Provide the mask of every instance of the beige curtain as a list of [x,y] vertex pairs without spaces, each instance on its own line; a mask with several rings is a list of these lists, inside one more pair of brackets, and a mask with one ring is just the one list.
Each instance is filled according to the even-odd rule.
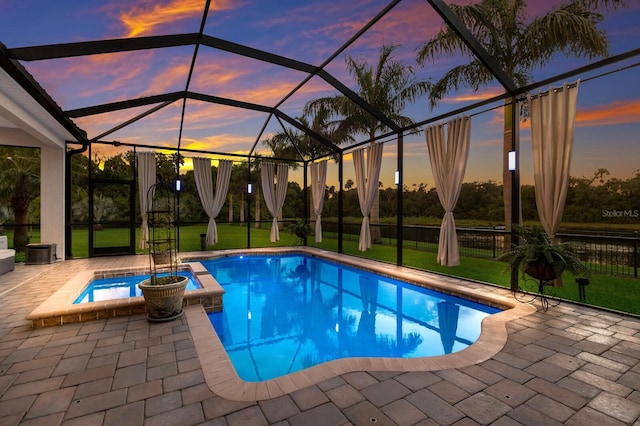
[[426,128],[425,132],[430,161],[438,197],[445,211],[440,230],[437,263],[447,266],[456,266],[460,264],[459,249],[453,212],[459,196],[468,158],[470,137],[470,120],[467,116],[451,120],[447,125],[448,134],[445,145],[445,136],[444,125],[437,125]]
[[215,245],[218,241],[217,226],[215,220],[221,209],[224,203],[228,189],[232,166],[232,162],[228,160],[220,160],[217,171],[216,186],[216,191],[214,196],[212,179],[211,164],[211,160],[206,158],[193,158],[194,173],[195,181],[200,200],[204,210],[207,214],[209,219],[205,241],[206,245]]
[[156,163],[155,154],[152,152],[136,152],[137,164],[138,188],[140,211],[142,222],[141,226],[139,248],[144,249],[148,248],[149,233],[147,212],[149,205],[148,192],[150,187],[156,183]]
[[[270,235],[270,241],[275,242],[279,240],[278,218],[281,213],[286,195],[288,184],[288,165],[283,163],[277,164],[277,175],[274,174],[275,168],[275,164],[271,163],[261,163],[261,184],[264,197],[265,203],[273,219]],[[277,178],[277,184],[275,183],[274,178]]]
[[322,242],[322,236],[321,215],[323,208],[326,182],[327,164],[327,160],[322,160],[324,161],[316,162],[311,164],[311,184],[314,213],[315,213],[315,242]]
[[534,172],[535,195],[538,213],[542,225],[549,238],[554,239],[562,219],[568,189],[571,157],[574,137],[577,97],[579,80],[574,85],[564,84],[562,88],[550,88],[547,94],[540,94],[536,96],[529,96]]
[[365,173],[365,148],[361,148],[353,151],[353,157],[355,170],[356,186],[360,208],[363,216],[359,241],[359,250],[364,252],[371,247],[371,236],[369,224],[369,216],[374,200],[378,184],[383,150],[383,145],[380,143],[375,143],[366,148],[367,154],[367,165]]

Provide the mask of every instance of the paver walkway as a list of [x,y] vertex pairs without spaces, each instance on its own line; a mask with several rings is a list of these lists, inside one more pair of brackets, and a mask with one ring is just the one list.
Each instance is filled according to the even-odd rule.
[[[481,424],[508,425],[640,425],[640,319],[633,317],[565,303],[546,312],[539,312],[508,324],[509,336],[505,348],[486,362],[464,368],[427,372],[351,372],[274,399],[257,402],[232,402],[213,394],[207,386],[186,319],[152,325],[141,315],[32,330],[24,317],[79,271],[146,264],[144,255],[113,258],[72,260],[51,265],[16,265],[16,270],[0,277],[0,425],[237,425],[426,425],[470,425]],[[504,290],[487,286],[487,291],[508,293]]]

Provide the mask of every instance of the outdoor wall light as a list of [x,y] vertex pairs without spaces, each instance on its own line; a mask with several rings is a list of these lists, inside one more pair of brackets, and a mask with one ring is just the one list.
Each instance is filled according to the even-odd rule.
[[516,152],[514,151],[509,151],[508,154],[508,170],[511,171],[515,171],[516,169]]
[[247,193],[250,194],[252,193],[252,184],[250,183],[248,183],[247,188]]
[[182,188],[182,184],[180,179],[176,179],[174,185],[174,187],[176,192],[180,192]]
[[394,181],[395,185],[399,185],[400,181],[400,171],[398,170],[396,170],[394,176]]

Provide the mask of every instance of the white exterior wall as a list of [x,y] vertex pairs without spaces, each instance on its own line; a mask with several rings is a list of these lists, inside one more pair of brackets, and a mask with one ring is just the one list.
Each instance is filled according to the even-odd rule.
[[41,148],[40,181],[40,195],[41,199],[40,208],[40,228],[41,236],[40,241],[44,243],[56,243],[56,259],[64,259],[65,255],[65,179],[64,175],[65,163],[65,148],[53,143],[45,144],[22,130],[17,128],[0,127],[0,145],[8,145]]
[[9,145],[41,148],[41,159],[40,172],[41,180],[40,187],[41,205],[40,209],[41,223],[41,243],[56,243],[56,255],[58,259],[65,259],[65,166],[66,146],[65,141],[74,139],[72,135],[59,123],[19,85],[2,69],[0,69],[0,145]]

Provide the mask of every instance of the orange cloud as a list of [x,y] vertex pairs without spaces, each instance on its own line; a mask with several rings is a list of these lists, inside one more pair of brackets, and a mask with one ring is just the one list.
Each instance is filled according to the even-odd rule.
[[640,100],[623,100],[621,101],[614,101],[608,104],[595,106],[588,108],[581,108],[577,110],[576,122],[579,127],[588,127],[623,124],[630,123],[637,123],[640,112]]
[[[243,57],[212,52],[199,59],[195,69],[191,87],[193,91],[269,106],[274,105],[278,102],[304,79],[307,74]],[[313,79],[296,93],[313,93],[319,90]]]
[[[576,115],[576,123],[577,127],[590,127],[616,125],[631,123],[637,123],[637,117],[640,116],[640,100],[622,100],[590,107],[581,108],[579,105]],[[491,125],[502,125],[504,119],[502,107],[492,111],[492,117],[489,123]],[[530,117],[525,120],[520,122],[520,129],[530,129]]]
[[475,102],[484,100],[489,99],[493,97],[498,96],[505,92],[496,88],[481,91],[475,92],[471,92],[463,93],[459,95],[455,96],[448,96],[443,98],[443,102],[468,102],[470,101]]
[[[155,30],[159,26],[169,24],[173,24],[177,21],[195,17],[202,16],[204,5],[204,0],[172,0],[163,4],[155,4],[147,2],[140,6],[120,14],[120,19],[125,27],[127,37],[132,37],[153,34]],[[211,2],[210,11],[226,10],[231,8],[231,0],[218,0]]]
[[247,136],[233,135],[224,133],[197,139],[183,139],[182,146],[186,149],[215,151],[224,149],[224,152],[233,152],[228,149],[235,147],[237,153],[237,147],[241,146],[246,147],[246,153],[255,141],[255,135]]

